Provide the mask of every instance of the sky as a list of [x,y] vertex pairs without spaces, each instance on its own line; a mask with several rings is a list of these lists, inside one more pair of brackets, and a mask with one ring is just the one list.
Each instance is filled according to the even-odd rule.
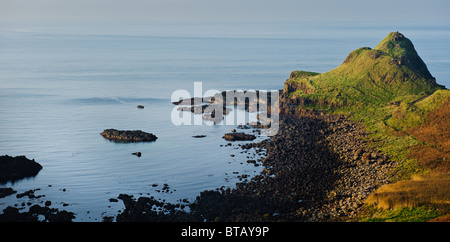
[[328,0],[0,0],[0,23],[4,24],[13,23],[39,23],[43,22],[72,23],[123,23],[129,22],[152,23],[220,23],[259,22],[322,22],[349,21],[392,22],[437,22],[450,23],[450,1],[446,0]]

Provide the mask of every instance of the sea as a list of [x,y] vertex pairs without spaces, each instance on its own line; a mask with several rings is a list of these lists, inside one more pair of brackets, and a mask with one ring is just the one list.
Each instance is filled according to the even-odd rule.
[[[174,203],[193,202],[202,191],[220,188],[233,188],[237,182],[244,182],[264,169],[246,161],[260,159],[262,155],[253,150],[246,152],[238,146],[251,141],[233,142],[230,146],[221,136],[237,128],[238,123],[230,124],[174,125],[171,115],[176,107],[171,101],[172,94],[179,89],[194,95],[194,83],[201,83],[203,92],[210,90],[280,90],[291,72],[295,70],[326,72],[339,66],[350,52],[360,47],[374,47],[390,32],[399,31],[409,38],[439,84],[450,87],[450,25],[446,23],[316,23],[178,23],[64,24],[60,23],[42,24],[0,24],[0,155],[25,156],[41,164],[43,168],[36,176],[12,182],[0,184],[0,188],[11,187],[18,193],[0,199],[0,211],[11,205],[25,211],[34,204],[44,206],[46,201],[51,201],[50,207],[75,213],[74,221],[99,222],[105,217],[114,217],[124,209],[124,204],[116,198],[121,194],[152,197],[161,201]],[[134,143],[114,143],[99,135],[103,130],[112,128],[122,130],[140,130],[155,134],[158,138],[156,142]],[[254,116],[237,107],[230,107],[252,120]],[[34,198],[15,196],[30,190],[34,191]],[[141,157],[134,156],[133,152],[141,152]],[[194,138],[195,135],[206,135],[202,138]],[[261,136],[256,141],[269,138]]]

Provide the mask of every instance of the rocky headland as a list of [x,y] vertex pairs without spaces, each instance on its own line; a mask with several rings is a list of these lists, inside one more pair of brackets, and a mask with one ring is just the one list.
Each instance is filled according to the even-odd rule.
[[[217,123],[221,122],[224,118],[224,116],[229,114],[232,110],[226,106],[235,106],[244,108],[248,112],[257,112],[260,105],[265,105],[271,103],[271,92],[263,92],[258,90],[252,91],[232,90],[224,91],[208,97],[193,97],[184,99],[171,103],[178,106],[177,110],[182,111],[188,111],[194,114],[203,114],[202,118]],[[267,108],[267,112],[270,113],[270,104]]]
[[3,156],[0,156],[0,183],[4,183],[8,181],[14,181],[28,177],[36,176],[43,167],[38,163],[23,156],[19,156],[13,157],[6,155]]

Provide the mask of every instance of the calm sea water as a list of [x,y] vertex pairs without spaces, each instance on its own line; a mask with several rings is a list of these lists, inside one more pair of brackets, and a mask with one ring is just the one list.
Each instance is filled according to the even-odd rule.
[[[202,190],[234,186],[241,174],[256,175],[262,168],[247,164],[246,160],[259,158],[252,153],[242,153],[237,145],[225,146],[228,142],[222,139],[223,134],[236,127],[226,125],[176,126],[172,124],[170,115],[174,106],[170,102],[171,92],[182,88],[193,94],[193,82],[203,82],[203,90],[251,89],[270,90],[280,89],[292,70],[324,72],[339,66],[350,51],[363,46],[373,47],[390,32],[398,30],[412,40],[418,52],[440,84],[450,87],[450,26],[416,25],[310,24],[275,24],[219,25],[192,25],[56,26],[0,26],[0,155],[24,155],[39,162],[43,168],[36,177],[0,185],[0,187],[11,187],[19,193],[36,188],[35,195],[45,195],[36,199],[9,197],[0,199],[0,210],[10,205],[25,203],[40,204],[50,199],[53,207],[75,212],[78,221],[100,221],[103,216],[115,216],[123,207],[122,203],[108,201],[122,193],[138,196],[152,196],[172,203],[185,198],[192,202]],[[157,142],[118,144],[104,139],[99,133],[108,128],[150,131],[159,137]],[[198,139],[191,137],[202,133],[208,137]],[[138,151],[142,153],[141,158],[130,154]],[[145,109],[136,109],[137,104],[145,105]],[[162,190],[165,183],[169,186],[168,192]]]

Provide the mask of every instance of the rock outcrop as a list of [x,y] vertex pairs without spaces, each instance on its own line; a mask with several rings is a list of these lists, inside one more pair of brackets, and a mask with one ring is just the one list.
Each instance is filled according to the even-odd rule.
[[227,133],[222,137],[226,140],[231,141],[249,141],[256,139],[256,135],[246,134],[242,132],[240,133]]
[[23,156],[19,156],[13,157],[6,155],[4,156],[0,156],[0,183],[4,183],[8,181],[14,181],[28,177],[36,176],[43,167],[38,163]]
[[125,130],[107,129],[102,132],[101,135],[105,138],[115,142],[122,142],[126,143],[131,142],[152,142],[157,140],[157,136],[151,133],[147,133],[140,130],[133,130],[135,131]]

